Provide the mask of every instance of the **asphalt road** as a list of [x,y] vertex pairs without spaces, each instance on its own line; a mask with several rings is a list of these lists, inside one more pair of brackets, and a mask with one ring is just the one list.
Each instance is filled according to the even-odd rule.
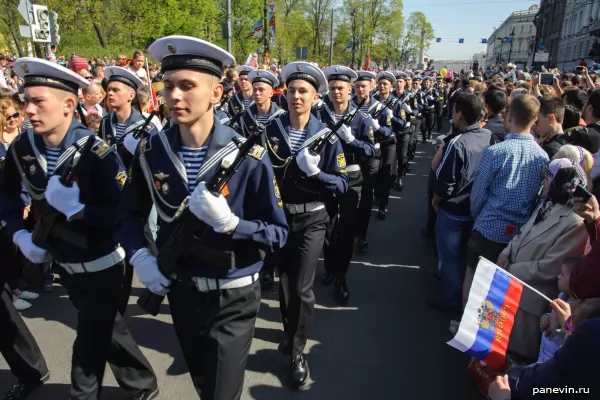
[[[376,220],[374,209],[369,236],[370,248],[367,254],[354,256],[348,275],[351,298],[348,307],[338,308],[332,300],[331,287],[323,287],[318,280],[323,271],[322,266],[318,268],[315,287],[316,303],[314,328],[306,350],[311,374],[310,388],[296,393],[288,387],[289,359],[278,352],[276,348],[283,337],[276,286],[270,293],[264,293],[246,373],[243,399],[275,400],[292,399],[330,400],[334,399],[357,400],[371,399],[452,400],[482,399],[469,381],[466,369],[469,359],[445,343],[451,337],[447,329],[449,318],[429,308],[426,303],[427,297],[439,294],[442,284],[432,276],[436,263],[433,248],[419,235],[426,219],[426,184],[433,148],[432,144],[420,144],[403,192],[392,192],[387,221]],[[34,306],[22,314],[43,352],[51,372],[51,379],[33,396],[33,400],[66,399],[70,379],[70,358],[76,321],[74,310],[63,288],[57,285],[53,293],[43,294],[33,302]],[[140,284],[136,282],[126,320],[130,330],[157,373],[161,392],[160,399],[197,399],[170,322],[168,306],[163,305],[162,313],[156,318],[144,315],[135,303],[140,292]],[[102,399],[118,399],[121,395],[112,374],[107,367]],[[0,357],[0,395],[15,382],[5,362]]]

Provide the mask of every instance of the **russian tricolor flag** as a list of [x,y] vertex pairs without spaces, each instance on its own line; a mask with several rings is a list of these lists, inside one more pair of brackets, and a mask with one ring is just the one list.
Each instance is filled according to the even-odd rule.
[[505,361],[509,339],[520,300],[524,284],[504,270],[482,257],[478,264],[469,295],[468,301],[457,334],[447,344],[495,368],[501,368]]

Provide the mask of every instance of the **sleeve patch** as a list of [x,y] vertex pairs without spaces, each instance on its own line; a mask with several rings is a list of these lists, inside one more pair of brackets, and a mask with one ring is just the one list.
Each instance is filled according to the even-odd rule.
[[115,178],[118,184],[120,189],[124,189],[123,188],[127,179],[127,176],[125,172],[124,171],[120,171]]
[[258,160],[262,160],[266,152],[265,148],[257,144],[255,144],[250,151],[249,155],[254,158]]
[[273,177],[274,194],[277,199],[281,199],[281,196],[279,188],[275,177]]
[[139,152],[142,153],[143,153],[151,149],[150,138],[150,137],[146,136],[148,137],[143,138],[139,145]]
[[101,143],[94,151],[94,152],[98,157],[102,159],[103,158],[111,151],[111,147],[106,143]]
[[344,169],[346,166],[346,161],[344,153],[339,153],[341,154],[337,155],[337,166],[340,168]]
[[374,131],[373,126],[369,126],[369,137],[370,141],[374,141]]

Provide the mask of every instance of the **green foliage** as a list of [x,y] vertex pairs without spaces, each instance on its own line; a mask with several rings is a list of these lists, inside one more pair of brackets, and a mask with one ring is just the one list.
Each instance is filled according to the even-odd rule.
[[[295,60],[296,46],[309,46],[309,60],[329,64],[329,46],[331,38],[331,24],[333,24],[333,62],[337,64],[350,64],[353,53],[345,51],[345,45],[351,41],[354,33],[359,41],[355,57],[357,68],[370,53],[372,61],[392,67],[419,50],[421,42],[426,49],[433,36],[433,28],[422,12],[413,12],[405,22],[402,0],[344,0],[342,4],[332,0],[268,0],[276,2],[276,46],[270,49],[270,56],[284,63]],[[221,33],[226,14],[225,2],[213,0],[47,0],[49,10],[58,12],[61,41],[58,47],[58,53],[69,57],[72,52],[87,58],[122,55],[130,57],[136,49],[145,49],[157,38],[174,34],[198,37],[225,47],[226,42]],[[252,27],[263,15],[264,0],[232,0],[232,50],[238,62],[244,62],[249,53],[263,48],[263,39],[247,38]],[[17,47],[26,48],[26,39],[19,37],[18,25],[25,23],[16,10],[19,0],[0,0],[0,35],[4,40],[3,46],[12,52],[17,52]],[[331,9],[336,5],[343,5],[335,10],[331,20]],[[13,35],[19,40],[12,41]]]

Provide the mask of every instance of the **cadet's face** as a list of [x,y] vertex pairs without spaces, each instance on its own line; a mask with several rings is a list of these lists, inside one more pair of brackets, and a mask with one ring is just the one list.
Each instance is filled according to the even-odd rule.
[[411,78],[407,78],[406,81],[406,87],[410,89],[412,86],[412,80]]
[[179,124],[188,125],[193,123],[208,113],[213,113],[213,107],[221,98],[223,91],[223,86],[219,84],[219,79],[215,76],[197,71],[185,70],[175,70],[164,73],[164,97],[171,117],[174,123]]
[[407,82],[403,79],[397,79],[395,87],[398,92],[402,92],[404,90],[406,83]]
[[390,91],[392,86],[391,82],[386,79],[381,79],[378,83],[379,92],[382,94],[388,94]]
[[256,104],[263,104],[272,98],[273,92],[273,88],[269,85],[263,82],[257,82],[252,85],[253,89],[253,98]]
[[290,110],[294,110],[298,114],[303,114],[307,112],[310,112],[313,102],[317,100],[318,96],[317,92],[311,84],[303,80],[297,79],[290,82],[287,91],[287,96],[288,106]]
[[248,91],[252,86],[249,80],[248,79],[248,75],[242,75],[238,77],[238,82],[240,86],[243,91]]
[[351,92],[351,88],[350,83],[343,81],[330,81],[328,85],[329,87],[329,97],[333,103],[338,104],[343,104],[348,101],[349,95]]
[[427,89],[431,87],[431,81],[428,80],[423,82],[423,86]]
[[25,88],[24,99],[24,113],[28,116],[33,128],[34,133],[39,134],[53,133],[56,128],[65,123],[65,118],[70,118],[70,114],[74,109],[76,105],[75,96],[61,90],[39,86]]
[[420,86],[420,82],[418,81],[413,81],[413,89],[418,89]]
[[128,103],[132,101],[135,96],[135,91],[129,86],[121,82],[114,81],[108,84],[107,91],[107,99],[108,103],[113,109],[120,108],[124,106]]
[[371,90],[371,82],[369,81],[359,81],[355,83],[355,87],[356,93],[359,99],[361,100],[369,95],[369,94]]

